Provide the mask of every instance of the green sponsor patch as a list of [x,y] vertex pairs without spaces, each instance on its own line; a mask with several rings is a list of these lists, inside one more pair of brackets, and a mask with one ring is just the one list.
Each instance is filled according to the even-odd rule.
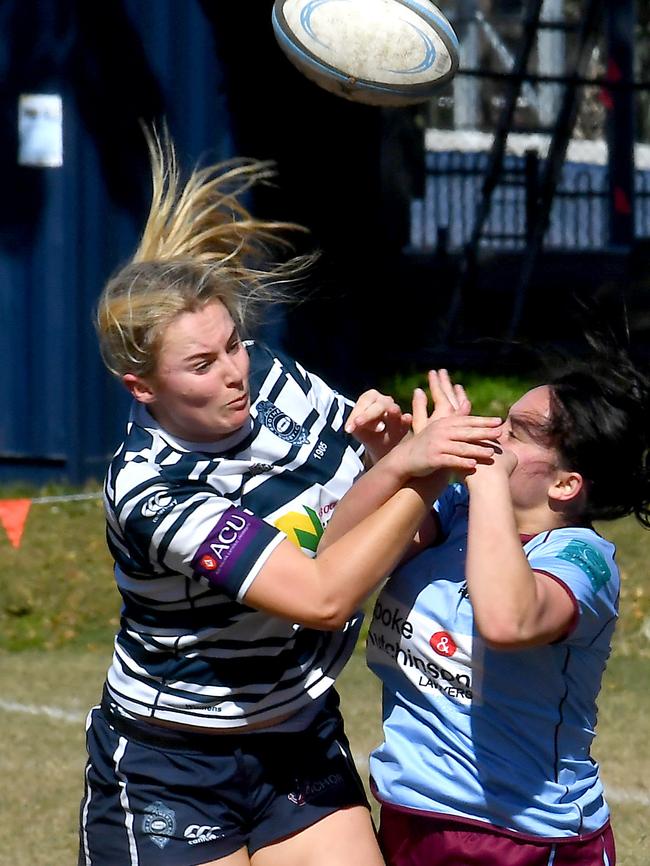
[[315,552],[317,548],[324,531],[323,527],[315,511],[305,505],[304,508],[308,515],[314,530],[313,534],[300,528],[295,529],[296,536],[299,542],[301,547]]
[[563,559],[576,565],[587,575],[595,592],[599,591],[607,582],[610,578],[610,570],[603,556],[597,549],[582,541],[572,540],[558,555],[558,559]]

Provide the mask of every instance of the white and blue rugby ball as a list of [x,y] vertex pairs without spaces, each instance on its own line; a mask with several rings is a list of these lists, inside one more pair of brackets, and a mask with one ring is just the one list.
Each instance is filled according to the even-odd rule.
[[439,86],[452,78],[458,69],[459,45],[455,32],[442,12],[430,0],[275,0],[272,15],[273,28],[278,43],[291,62],[308,78],[326,90],[353,101],[382,106],[401,106],[427,101]]

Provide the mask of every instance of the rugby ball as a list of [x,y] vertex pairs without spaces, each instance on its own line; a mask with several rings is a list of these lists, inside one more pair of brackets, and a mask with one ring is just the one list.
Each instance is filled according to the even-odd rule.
[[291,62],[308,78],[326,90],[353,101],[374,105],[401,106],[422,102],[432,97],[435,89],[452,78],[458,69],[459,45],[455,32],[442,12],[430,0],[275,0],[272,12],[273,30],[278,43]]

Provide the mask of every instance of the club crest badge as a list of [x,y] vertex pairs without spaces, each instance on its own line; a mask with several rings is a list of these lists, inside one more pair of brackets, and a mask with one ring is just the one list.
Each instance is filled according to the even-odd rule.
[[175,812],[167,807],[160,801],[156,801],[145,808],[145,813],[142,823],[142,831],[149,836],[152,842],[162,849],[167,845],[176,828]]
[[297,445],[301,445],[306,444],[309,440],[308,436],[303,427],[292,419],[273,404],[268,401],[264,400],[257,404],[258,417],[261,423],[275,435],[287,442]]

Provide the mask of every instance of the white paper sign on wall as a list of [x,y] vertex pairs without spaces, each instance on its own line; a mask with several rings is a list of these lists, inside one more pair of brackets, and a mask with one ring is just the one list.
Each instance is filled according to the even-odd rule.
[[63,111],[61,95],[56,94],[21,94],[19,98],[18,115],[18,163],[25,166],[44,167],[60,167],[63,163]]

